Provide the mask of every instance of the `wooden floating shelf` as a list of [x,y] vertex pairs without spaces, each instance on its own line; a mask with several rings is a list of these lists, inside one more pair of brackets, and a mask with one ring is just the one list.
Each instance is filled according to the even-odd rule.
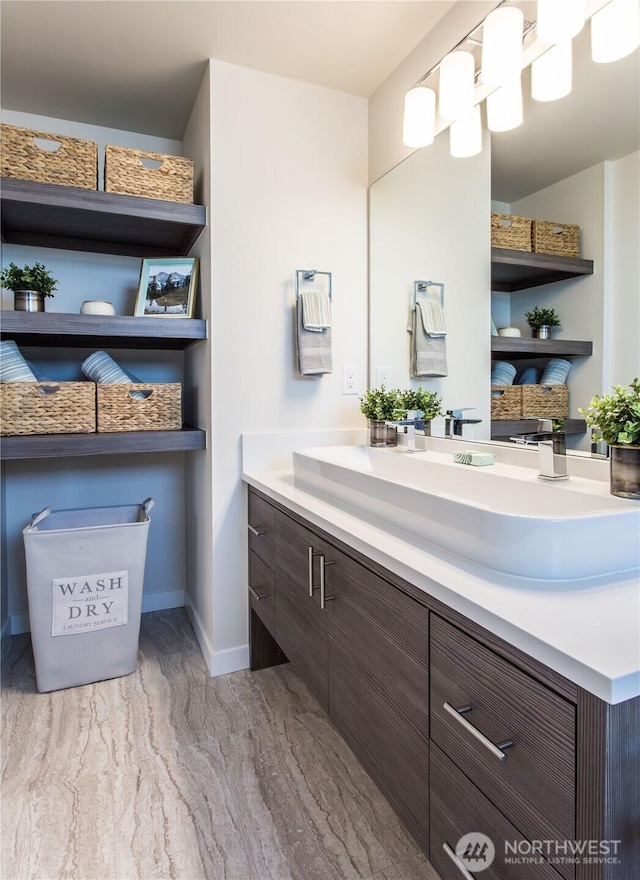
[[[491,439],[505,438],[514,435],[537,432],[538,419],[522,419],[520,420],[491,420]],[[564,426],[563,431],[567,434],[581,434],[586,432],[587,427],[585,421],[581,419],[573,419],[569,418],[564,420]]]
[[46,312],[32,313],[17,311],[3,311],[0,329],[0,337],[15,340],[19,345],[32,346],[151,349],[181,350],[207,337],[207,321],[200,319],[150,317],[102,316]]
[[491,349],[492,355],[498,355],[512,359],[520,359],[546,357],[566,357],[591,356],[593,351],[593,345],[591,341],[556,340],[552,339],[548,340],[533,338],[511,337],[491,336]]
[[140,257],[159,257],[186,256],[206,225],[206,208],[202,206],[129,196],[8,178],[2,178],[0,195],[2,212],[1,225],[2,240],[7,243]]
[[582,276],[593,274],[593,261],[577,258],[573,258],[491,247],[491,290],[502,292],[513,292]]
[[112,454],[140,454],[160,452],[184,452],[206,448],[206,431],[186,425],[179,431],[158,431],[78,434],[54,434],[2,437],[2,458],[6,460],[105,455]]

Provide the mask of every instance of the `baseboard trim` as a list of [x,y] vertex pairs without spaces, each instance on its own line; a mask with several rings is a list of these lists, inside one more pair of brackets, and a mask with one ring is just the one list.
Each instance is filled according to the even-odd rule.
[[[156,611],[174,608],[183,607],[185,603],[185,590],[173,590],[143,594],[142,605],[142,613],[146,613]],[[10,615],[5,624],[2,631],[2,635],[8,634],[15,635],[30,632],[30,623],[28,613]]]
[[245,645],[223,651],[215,652],[207,636],[200,617],[196,609],[190,601],[188,594],[185,594],[185,607],[210,674],[213,677],[249,668],[249,646]]

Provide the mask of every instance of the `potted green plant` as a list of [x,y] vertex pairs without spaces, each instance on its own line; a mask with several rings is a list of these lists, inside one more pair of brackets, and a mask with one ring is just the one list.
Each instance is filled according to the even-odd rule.
[[543,308],[536,306],[530,311],[525,312],[525,318],[532,331],[533,338],[548,339],[551,337],[551,327],[561,327],[559,316],[553,308]]
[[640,381],[637,376],[628,386],[620,385],[614,386],[612,394],[601,396],[597,395],[593,396],[588,407],[578,410],[584,416],[588,426],[594,428],[594,440],[603,440],[610,446],[610,485],[612,494],[627,498],[640,499]]
[[419,389],[409,389],[402,392],[402,403],[407,412],[412,411],[416,413],[420,413],[425,423],[424,431],[426,435],[430,434],[430,423],[432,419],[443,414],[441,407],[441,399],[439,395],[434,392],[419,386]]
[[0,272],[0,283],[2,287],[13,291],[15,296],[15,310],[41,312],[45,310],[44,305],[45,298],[54,296],[53,292],[57,286],[57,281],[42,263],[36,262],[31,266],[25,264],[23,268],[20,268],[12,262]]
[[381,384],[380,388],[369,389],[360,397],[360,410],[369,421],[370,429],[370,446],[397,446],[397,432],[395,426],[388,426],[386,422],[406,419],[406,408],[403,402],[403,393],[398,389],[386,390],[385,386]]

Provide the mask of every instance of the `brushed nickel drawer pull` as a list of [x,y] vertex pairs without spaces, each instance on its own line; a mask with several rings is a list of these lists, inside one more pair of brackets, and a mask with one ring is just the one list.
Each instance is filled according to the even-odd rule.
[[473,880],[472,874],[470,873],[459,859],[455,852],[452,850],[446,842],[443,843],[443,848],[446,853],[453,862],[458,869],[462,875],[467,880]]
[[319,588],[314,586],[313,581],[313,558],[320,555],[320,553],[313,550],[313,547],[309,546],[308,549],[308,578],[309,596],[313,598],[315,590]]
[[502,762],[506,761],[508,756],[503,750],[514,745],[513,740],[507,740],[496,745],[492,742],[467,720],[462,716],[471,711],[471,705],[463,706],[457,709],[445,701],[443,708],[496,757]]
[[254,536],[259,537],[265,534],[266,534],[266,530],[262,528],[256,528],[254,527],[250,524],[248,524],[248,528],[249,530]]
[[325,558],[322,554],[320,557],[320,604],[321,610],[325,610],[326,602],[334,600],[336,596],[326,596],[325,570],[327,566],[335,564],[332,562],[326,562]]
[[249,589],[251,593],[256,599],[257,600],[263,600],[261,599],[267,598],[267,594],[262,594],[258,593],[256,589],[255,589],[250,585],[249,584]]

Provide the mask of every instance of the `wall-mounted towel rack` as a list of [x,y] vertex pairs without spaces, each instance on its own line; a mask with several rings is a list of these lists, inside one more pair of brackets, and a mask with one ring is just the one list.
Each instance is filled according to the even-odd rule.
[[296,272],[296,278],[295,293],[296,301],[299,297],[301,282],[310,282],[314,281],[317,275],[326,276],[328,287],[327,292],[330,300],[332,300],[332,272],[324,271],[313,269],[298,269]]
[[420,280],[414,281],[413,304],[416,305],[418,293],[424,293],[428,291],[428,288],[433,287],[439,288],[440,305],[444,306],[444,283]]

